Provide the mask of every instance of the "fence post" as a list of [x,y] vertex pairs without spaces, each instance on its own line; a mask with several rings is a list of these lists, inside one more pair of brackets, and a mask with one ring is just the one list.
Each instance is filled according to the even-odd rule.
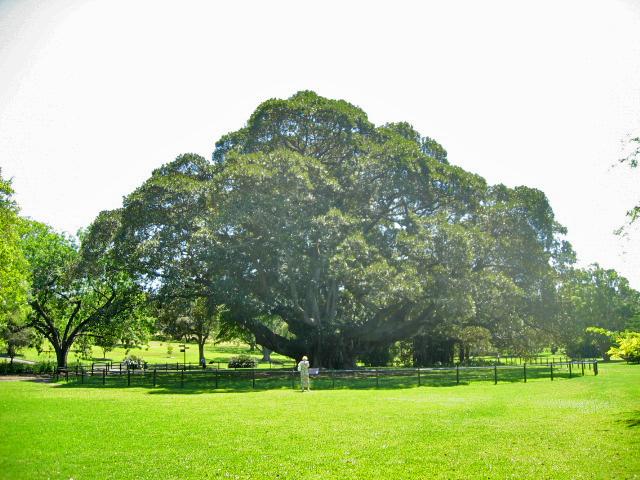
[[418,385],[421,386],[421,373],[420,368],[416,369],[418,370]]
[[129,367],[127,370],[127,386],[130,386],[131,370]]
[[569,378],[572,378],[572,365],[573,364],[569,363]]
[[376,384],[376,388],[380,387],[379,386],[379,381],[378,370],[376,367],[375,372]]
[[255,389],[255,369],[256,368],[252,369],[252,388]]
[[155,368],[154,367],[153,374],[153,387],[155,388],[157,383],[156,382],[157,369]]
[[81,383],[82,384],[84,384],[84,368],[82,367],[80,367]]
[[553,362],[551,362],[550,367],[550,376],[552,382],[554,378],[553,375]]
[[68,384],[68,369],[69,368],[65,369],[65,380]]
[[594,375],[598,376],[598,360],[594,361],[593,366]]
[[459,382],[459,364],[457,364],[456,367],[456,383],[458,386]]
[[181,371],[181,388],[185,387],[184,386],[184,374],[185,370],[183,365],[183,369]]
[[295,372],[293,369],[291,372],[291,385],[293,390],[295,387],[294,382],[294,378]]
[[330,370],[330,374],[332,382],[332,389],[336,388],[335,387],[335,379],[334,375],[333,370]]
[[524,383],[527,383],[527,365],[525,361],[523,369],[524,375]]
[[94,374],[94,364],[92,361],[91,370],[91,376],[95,375]]
[[103,377],[102,382],[103,386],[105,385],[106,381],[106,373],[107,371],[106,366],[103,370]]
[[217,368],[215,372],[215,388],[218,389],[218,382],[219,368]]
[[497,370],[497,365],[494,365],[494,385],[496,385],[498,381]]
[[581,368],[582,376],[584,376],[584,359],[581,364]]

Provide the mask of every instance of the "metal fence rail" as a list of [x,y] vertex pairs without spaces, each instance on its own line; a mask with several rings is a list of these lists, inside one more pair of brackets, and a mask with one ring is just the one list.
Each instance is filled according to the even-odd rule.
[[[467,384],[480,381],[505,382],[526,382],[533,379],[549,379],[570,378],[587,374],[598,375],[598,362],[590,360],[513,365],[469,366],[417,368],[360,368],[348,370],[319,369],[317,374],[312,376],[312,388],[317,389],[348,388],[401,388],[413,386],[437,386]],[[73,381],[82,384],[100,386],[133,386],[179,388],[220,389],[231,390],[240,389],[299,388],[300,375],[297,371],[289,368],[255,369],[223,369],[207,367],[190,368],[185,364],[148,365],[147,368],[124,368],[120,365],[93,364],[90,368],[82,365],[56,371],[55,380]]]

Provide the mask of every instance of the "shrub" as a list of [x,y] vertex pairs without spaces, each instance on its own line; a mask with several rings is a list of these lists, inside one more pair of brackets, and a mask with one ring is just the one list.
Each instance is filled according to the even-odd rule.
[[47,361],[38,363],[32,365],[32,369],[33,373],[38,374],[52,374],[56,372],[57,368],[57,363],[50,361]]
[[460,365],[470,367],[493,366],[497,364],[495,363],[502,364],[496,358],[474,358],[463,361]]
[[248,355],[243,354],[235,357],[230,358],[228,365],[229,368],[255,368],[257,365],[257,360],[252,357]]
[[617,356],[631,363],[640,363],[640,332],[623,332],[617,336],[616,340],[619,346],[612,347],[607,354]]
[[34,364],[22,363],[18,363],[0,362],[0,375],[30,374],[51,374],[55,372],[57,364],[54,362],[47,361]]
[[123,363],[128,367],[126,368],[131,369],[142,368],[145,364],[146,363],[142,358],[135,355],[128,355],[123,361]]
[[0,362],[0,374],[5,375],[18,374],[27,372],[25,367],[31,367],[31,365],[21,364],[23,363],[18,363]]

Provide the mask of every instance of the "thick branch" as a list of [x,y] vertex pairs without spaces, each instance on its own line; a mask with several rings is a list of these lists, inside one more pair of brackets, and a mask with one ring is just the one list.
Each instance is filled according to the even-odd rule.
[[[83,331],[86,326],[92,322],[97,320],[110,305],[112,304],[116,297],[116,293],[117,292],[113,291],[107,302],[97,309],[84,320],[77,325],[72,331],[68,338],[65,338],[65,341],[70,345],[78,334]],[[114,316],[121,312],[117,311],[119,312],[114,312]]]
[[64,341],[67,339],[71,326],[81,307],[81,301],[78,300],[73,302],[75,305],[74,309],[68,321],[67,322],[62,339]]
[[254,320],[243,320],[243,326],[253,333],[256,339],[256,343],[280,354],[293,358],[300,358],[306,351],[305,345],[299,341],[288,339],[271,331],[266,325]]
[[[33,301],[29,303],[33,309],[37,311],[37,318],[43,318],[46,328],[50,333],[51,337],[50,340],[52,344],[60,344],[60,340],[58,330],[43,308],[38,301]],[[36,319],[34,323],[38,320]]]

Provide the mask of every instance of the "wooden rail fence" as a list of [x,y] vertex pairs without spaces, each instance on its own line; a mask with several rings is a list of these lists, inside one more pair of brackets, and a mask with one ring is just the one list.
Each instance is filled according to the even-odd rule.
[[[570,378],[587,374],[598,375],[598,361],[590,360],[510,365],[434,367],[428,368],[360,368],[349,370],[318,369],[316,374],[312,376],[312,389],[341,388],[397,388],[413,386],[435,386],[465,384],[478,381],[507,382],[526,382],[533,379],[551,379]],[[299,374],[295,369],[285,368],[259,369],[234,369],[206,367],[176,363],[172,364],[149,365],[137,367],[106,363],[95,363],[90,366],[79,365],[65,369],[58,369],[55,380],[74,381],[80,384],[100,386],[133,386],[179,388],[220,389],[230,390],[241,389],[299,387]]]

